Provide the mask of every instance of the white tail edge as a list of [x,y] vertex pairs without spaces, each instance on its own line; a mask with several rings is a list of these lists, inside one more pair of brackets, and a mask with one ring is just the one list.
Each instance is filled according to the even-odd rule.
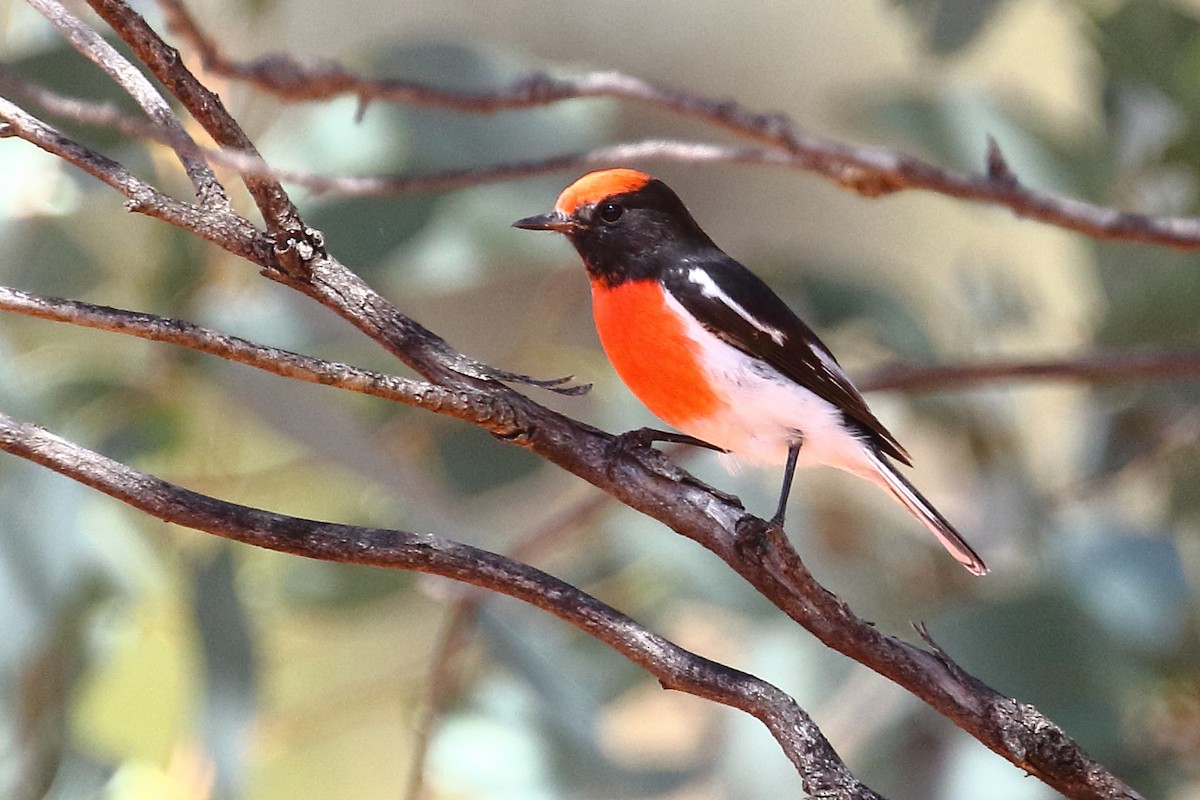
[[933,534],[947,551],[971,573],[982,576],[988,573],[989,569],[980,557],[954,528],[928,500],[882,455],[871,452],[870,457],[875,469],[875,477],[878,483],[886,489],[915,517]]

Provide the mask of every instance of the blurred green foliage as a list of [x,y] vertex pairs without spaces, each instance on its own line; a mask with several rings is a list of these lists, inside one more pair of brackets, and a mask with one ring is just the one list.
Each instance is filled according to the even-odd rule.
[[[465,653],[432,662],[457,588],[439,580],[262,553],[153,521],[40,468],[3,457],[0,483],[0,796],[18,798],[395,798],[409,779],[431,677],[458,688],[433,727],[425,788],[434,798],[774,798],[801,792],[793,770],[758,724],[734,712],[668,693],[595,641],[511,600],[487,602]],[[919,457],[917,479],[964,527],[995,568],[989,579],[972,581],[913,531],[887,500],[827,473],[803,477],[792,508],[793,535],[815,572],[870,620],[902,636],[921,619],[946,650],[1000,691],[1036,704],[1147,796],[1185,798],[1200,792],[1200,671],[1196,593],[1200,570],[1197,389],[1183,383],[1085,389],[999,387],[920,398],[873,397],[874,406]],[[779,108],[793,86],[833,87],[821,101],[786,109],[806,124],[920,153],[942,164],[978,170],[990,133],[1022,181],[1117,208],[1195,215],[1200,164],[1200,25],[1193,5],[1154,0],[1103,3],[923,0],[819,4],[789,13],[767,2],[721,30],[680,31],[677,14],[559,3],[550,10],[500,3],[485,14],[468,4],[289,9],[213,0],[194,9],[240,55],[309,48],[375,73],[482,90],[554,60],[563,68],[617,67],[695,91]],[[224,498],[303,516],[435,532],[500,551],[513,547],[593,495],[569,476],[464,424],[269,376],[175,349],[8,315],[0,326],[0,407],[165,478]],[[936,197],[864,203],[801,176],[671,165],[670,179],[815,325],[855,373],[887,360],[936,361],[1137,346],[1194,346],[1200,333],[1200,274],[1192,254],[1091,241]],[[1052,795],[904,694],[817,645],[698,547],[615,505],[534,560],[687,646],[777,682],[812,713],[856,772],[889,797],[1045,798]],[[452,193],[383,199],[296,196],[340,258],[461,349],[499,366],[547,375],[574,373],[598,386],[584,399],[542,398],[573,415],[614,430],[650,423],[598,356],[574,257],[561,242],[509,230],[511,219],[547,208],[570,174]],[[0,283],[188,319],[268,343],[394,371],[399,367],[352,329],[215,250],[153,221],[123,214],[113,193],[16,140],[3,141],[0,166],[10,189],[0,201]],[[639,108],[592,101],[482,117],[373,103],[356,123],[352,101],[284,107],[222,84],[234,111],[277,164],[320,172],[418,172],[533,158],[647,133],[702,134]],[[130,107],[111,85],[17,6],[0,5],[11,69],[62,91]],[[1052,113],[1063,98],[1005,84],[1037,14],[1051,14],[1074,38],[1041,47],[1047,85],[1074,59],[1082,64],[1066,118]],[[64,123],[66,130],[180,194],[187,187],[162,154],[105,131]],[[759,510],[771,508],[775,474],[725,475],[708,456],[687,454],[689,467]],[[346,29],[358,37],[335,53],[320,49]],[[796,36],[794,48],[770,48],[777,31]],[[297,16],[319,23],[294,32],[284,22]],[[820,70],[792,65],[810,50]],[[673,73],[690,58],[712,68]],[[865,39],[861,61],[843,53]]]

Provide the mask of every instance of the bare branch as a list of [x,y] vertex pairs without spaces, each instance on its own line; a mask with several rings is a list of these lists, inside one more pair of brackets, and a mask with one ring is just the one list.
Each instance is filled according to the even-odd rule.
[[180,0],[159,0],[172,30],[198,50],[207,68],[224,76],[249,83],[291,101],[327,99],[343,95],[356,96],[362,105],[373,100],[418,104],[476,113],[537,107],[571,99],[607,97],[638,102],[724,128],[737,135],[783,149],[792,156],[792,166],[821,175],[864,196],[875,197],[908,189],[925,190],[966,200],[1008,208],[1017,215],[1078,232],[1094,238],[1163,245],[1183,250],[1200,249],[1200,219],[1192,217],[1161,217],[1126,212],[1023,186],[994,143],[988,149],[986,174],[973,174],[940,167],[889,148],[849,145],[802,131],[787,115],[751,112],[732,100],[718,100],[658,85],[614,71],[593,72],[573,77],[552,77],[538,73],[486,92],[457,92],[405,80],[365,78],[333,63],[304,64],[286,55],[274,54],[244,64],[227,58],[190,16]]
[[130,136],[151,140],[235,171],[244,176],[266,177],[304,187],[316,194],[335,194],[343,196],[385,196],[451,190],[527,177],[552,172],[633,161],[679,161],[691,163],[734,163],[790,166],[793,157],[780,149],[725,146],[688,141],[655,139],[611,145],[534,161],[508,163],[494,166],[451,170],[423,175],[344,176],[326,175],[271,166],[258,154],[237,150],[200,147],[191,139],[129,117],[110,104],[97,104],[60,94],[22,80],[0,67],[0,88],[31,100],[51,113],[82,123],[118,130]]
[[297,380],[336,387],[435,411],[445,406],[449,396],[448,390],[423,381],[380,373],[256,343],[181,320],[76,301],[43,296],[0,285],[0,310],[16,312],[27,316],[129,335],[148,340],[173,344]]
[[1098,353],[1059,359],[1035,360],[1019,360],[931,365],[926,366],[897,364],[876,370],[858,385],[865,391],[934,392],[975,387],[1003,382],[1040,380],[1069,381],[1090,384],[1102,384],[1132,381],[1194,381],[1200,377],[1200,352],[1193,350],[1167,351],[1144,349],[1145,350]]
[[123,114],[119,108],[110,103],[93,103],[80,98],[68,96],[24,80],[11,71],[0,65],[0,89],[11,95],[16,95],[33,102],[52,114],[85,124],[119,131],[131,137],[146,139],[169,147],[192,158],[217,164],[247,175],[270,175],[273,171],[262,158],[231,149],[220,149],[201,146],[184,131],[177,128],[160,126]]
[[233,214],[233,209],[223,188],[207,164],[195,155],[195,144],[174,115],[170,107],[146,77],[93,29],[80,21],[56,0],[27,0],[30,4],[65,37],[74,48],[103,70],[134,99],[159,129],[172,140],[185,144],[175,148],[202,204],[223,213]]
[[604,146],[585,151],[527,161],[512,162],[493,166],[456,169],[422,175],[403,174],[370,176],[345,176],[323,175],[285,170],[273,171],[280,179],[303,186],[317,193],[329,193],[344,196],[392,196],[406,194],[447,191],[524,178],[558,171],[589,168],[635,161],[703,163],[731,163],[788,166],[791,162],[790,155],[778,149],[733,147],[689,141],[650,139]]
[[482,380],[504,380],[553,389],[571,395],[588,391],[588,386],[564,386],[571,378],[542,380],[489,367],[454,350],[440,337],[404,315],[349,270],[325,253],[319,232],[308,229],[275,245],[265,241],[259,232],[242,219],[207,213],[204,209],[173,199],[141,180],[118,163],[67,138],[6,99],[0,97],[0,118],[4,123],[1,135],[20,137],[76,165],[113,187],[129,200],[128,208],[163,220],[193,232],[261,266],[266,275],[306,293],[341,315],[424,375],[467,376]]
[[[272,177],[250,177],[244,178],[275,240],[270,256],[258,252],[253,260],[266,270],[265,275],[304,292],[338,313],[427,377],[455,375],[489,381],[500,380],[547,388],[556,387],[566,393],[586,392],[588,387],[564,387],[569,378],[544,380],[493,368],[455,352],[443,339],[401,313],[352,272],[325,252],[322,234],[304,224],[280,183]],[[214,93],[198,81],[182,63],[176,50],[167,45],[140,15],[119,0],[89,0],[94,10],[110,24],[165,86],[219,144],[256,156],[257,150]]]
[[[259,344],[181,320],[58,298],[47,297],[0,285],[0,309],[38,318],[129,335],[148,340],[173,344],[297,380],[331,386],[462,418],[457,411],[475,402],[488,402],[486,393],[465,389],[452,390],[419,380],[381,373],[338,362],[332,362],[282,349]],[[579,386],[548,385],[547,390],[570,395],[579,394]]]
[[[163,220],[190,231],[262,267],[265,275],[293,286],[333,309],[423,374],[458,375],[488,381],[505,381],[534,386],[569,396],[589,392],[590,384],[571,385],[572,376],[542,379],[491,367],[455,351],[445,340],[404,315],[340,263],[307,244],[308,237],[320,241],[320,233],[307,228],[300,237],[286,239],[284,246],[274,246],[242,218],[213,214],[165,195],[110,159],[77,143],[0,97],[0,120],[5,123],[0,135],[20,137],[76,165],[113,187],[130,200],[126,208]],[[280,270],[277,265],[285,257],[305,262],[293,275]],[[316,274],[308,274],[315,264]]]
[[663,686],[705,698],[748,712],[764,723],[798,769],[806,791],[813,796],[859,800],[882,800],[881,796],[861,784],[849,772],[807,714],[783,691],[753,676],[690,653],[573,586],[525,564],[474,547],[429,535],[305,520],[230,503],[187,490],[104,457],[31,424],[17,421],[0,411],[0,449],[42,465],[93,488],[160,519],[259,547],[323,560],[432,573],[512,596],[549,612],[603,642],[655,676]]

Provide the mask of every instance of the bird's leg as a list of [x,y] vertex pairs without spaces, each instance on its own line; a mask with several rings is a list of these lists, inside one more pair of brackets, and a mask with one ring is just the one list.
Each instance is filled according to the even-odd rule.
[[770,521],[770,525],[779,529],[783,528],[787,505],[793,481],[798,458],[803,442],[802,436],[792,441],[789,447],[779,503],[776,513]]
[[727,452],[725,449],[702,440],[682,433],[664,431],[646,427],[628,431],[617,436],[612,448],[615,452],[619,452],[648,447],[655,441],[669,442],[704,448],[723,453]]

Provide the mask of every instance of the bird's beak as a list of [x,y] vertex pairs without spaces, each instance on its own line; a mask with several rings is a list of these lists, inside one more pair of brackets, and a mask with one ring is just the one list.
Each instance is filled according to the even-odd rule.
[[572,218],[559,211],[555,210],[548,213],[524,218],[513,223],[513,227],[530,230],[548,230],[564,233],[576,228],[576,223]]

